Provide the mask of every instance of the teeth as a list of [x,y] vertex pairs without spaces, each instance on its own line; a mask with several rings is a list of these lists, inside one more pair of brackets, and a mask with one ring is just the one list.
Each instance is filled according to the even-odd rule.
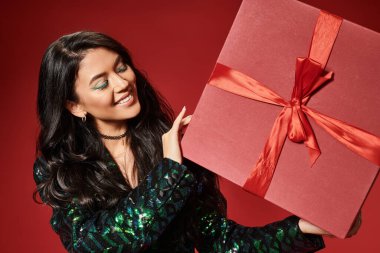
[[129,95],[129,96],[117,103],[118,104],[126,103],[127,102],[132,98],[132,94]]

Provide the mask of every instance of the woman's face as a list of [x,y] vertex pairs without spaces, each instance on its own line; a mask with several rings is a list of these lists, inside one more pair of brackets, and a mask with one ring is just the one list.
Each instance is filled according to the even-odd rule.
[[89,49],[80,63],[78,74],[75,84],[75,91],[79,99],[77,104],[70,103],[69,109],[75,116],[83,117],[86,112],[92,115],[95,119],[96,126],[102,126],[135,117],[141,110],[136,87],[136,77],[131,67],[124,63],[118,54],[105,48],[96,48],[94,49]]

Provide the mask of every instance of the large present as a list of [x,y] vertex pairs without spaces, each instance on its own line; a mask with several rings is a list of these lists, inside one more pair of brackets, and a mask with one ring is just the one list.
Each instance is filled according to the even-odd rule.
[[183,154],[187,158],[231,181],[251,192],[303,218],[340,238],[345,238],[378,173],[380,164],[380,98],[380,34],[324,11],[294,0],[243,0],[210,78],[205,86],[182,141]]

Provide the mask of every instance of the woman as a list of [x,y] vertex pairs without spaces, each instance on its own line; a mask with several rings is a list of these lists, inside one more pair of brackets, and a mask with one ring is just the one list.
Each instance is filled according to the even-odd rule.
[[[172,109],[152,86],[146,78],[134,65],[128,52],[121,44],[105,34],[83,31],[61,37],[50,45],[44,54],[40,70],[37,107],[41,129],[37,145],[37,158],[34,164],[34,176],[37,186],[34,196],[36,202],[38,192],[42,201],[53,208],[51,226],[60,237],[64,247],[70,252],[194,252],[194,247],[200,252],[314,252],[325,247],[321,234],[328,233],[293,215],[262,227],[245,227],[226,218],[226,202],[219,189],[217,178],[215,174],[186,159],[182,160],[179,132],[190,122],[191,115],[185,117],[185,107],[174,120]],[[358,227],[356,223],[350,234],[356,233]]]

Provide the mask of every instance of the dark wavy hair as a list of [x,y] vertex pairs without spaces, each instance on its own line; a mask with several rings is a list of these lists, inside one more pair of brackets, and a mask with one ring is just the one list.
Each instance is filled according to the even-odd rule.
[[[87,50],[102,47],[113,51],[120,55],[124,63],[128,64],[135,73],[137,90],[141,107],[140,113],[135,117],[127,121],[128,132],[139,180],[141,181],[145,176],[163,157],[162,142],[162,135],[170,129],[174,120],[173,110],[161,94],[153,88],[146,76],[136,68],[127,49],[119,42],[107,35],[101,33],[89,31],[81,31],[63,36],[51,44],[47,49],[41,62],[37,100],[37,112],[40,125],[40,130],[36,147],[36,156],[41,155],[47,163],[43,168],[44,180],[38,184],[33,194],[34,201],[40,203],[37,198],[38,192],[44,202],[54,208],[63,207],[75,197],[85,208],[96,209],[107,209],[111,208],[132,189],[128,182],[119,174],[107,166],[105,159],[106,151],[99,134],[95,126],[93,117],[88,113],[86,123],[73,115],[66,109],[65,104],[67,100],[77,102],[78,98],[75,93],[74,86],[80,63],[86,54]],[[198,179],[205,187],[205,198],[193,201],[194,205],[202,203],[225,214],[226,204],[224,197],[220,192],[218,178],[214,173],[204,170],[194,170]],[[195,222],[191,221],[187,224],[190,228],[185,236],[191,237]]]

